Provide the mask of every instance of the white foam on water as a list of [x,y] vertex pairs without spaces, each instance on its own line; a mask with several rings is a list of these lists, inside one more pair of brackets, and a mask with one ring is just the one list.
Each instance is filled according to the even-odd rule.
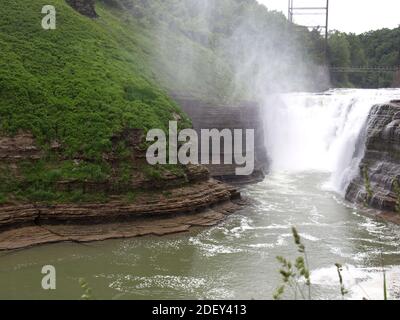
[[316,242],[322,240],[318,238],[308,234],[304,233],[300,233],[300,235],[302,238],[312,242]]
[[[383,292],[384,283],[383,274],[383,270],[379,268],[361,268],[351,265],[347,265],[343,267],[342,275],[344,287],[350,292],[345,298],[348,299],[360,300],[364,298],[370,300],[383,300],[384,297]],[[312,284],[330,288],[332,289],[337,288],[339,297],[340,293],[340,287],[338,275],[336,266],[317,269],[311,272],[311,276]],[[400,269],[397,265],[393,267],[387,267],[385,271],[386,273],[389,296],[389,298],[396,298],[393,296],[400,283]]]
[[252,244],[248,246],[251,248],[258,248],[256,249],[263,248],[274,248],[275,246],[274,244],[270,243],[260,243],[258,244]]

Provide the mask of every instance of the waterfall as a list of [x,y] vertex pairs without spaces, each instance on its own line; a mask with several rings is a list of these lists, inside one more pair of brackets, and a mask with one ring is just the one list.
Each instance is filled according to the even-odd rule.
[[301,93],[286,94],[278,97],[270,97],[265,103],[265,109],[266,143],[272,163],[272,170],[296,172],[312,171],[329,172],[331,176],[325,187],[343,194],[353,175],[357,173],[359,164],[364,154],[366,126],[367,119],[373,104],[386,102],[400,95],[399,90],[383,89],[375,90],[336,89],[321,94]]

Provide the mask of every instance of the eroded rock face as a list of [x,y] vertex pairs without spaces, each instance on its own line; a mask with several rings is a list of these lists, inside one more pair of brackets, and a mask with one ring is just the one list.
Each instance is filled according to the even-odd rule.
[[239,205],[231,201],[239,200],[240,196],[236,189],[211,179],[175,189],[169,190],[169,196],[162,193],[141,196],[132,204],[117,201],[101,204],[64,204],[47,206],[38,204],[20,205],[0,205],[0,250],[7,250],[27,247],[38,244],[65,241],[83,242],[148,235],[162,235],[186,231],[193,226],[209,226],[214,225],[224,219],[226,215],[238,209]]
[[117,199],[106,203],[80,204],[67,204],[45,205],[41,204],[19,205],[4,205],[0,206],[0,230],[5,228],[27,224],[60,223],[64,222],[99,223],[106,221],[118,221],[116,220],[144,217],[163,217],[171,215],[188,213],[200,211],[216,204],[226,202],[240,197],[239,193],[232,187],[215,180],[211,179],[183,187],[169,190],[169,194],[165,195],[163,192],[141,195],[133,203],[122,202]]
[[164,217],[138,217],[134,219],[117,220],[95,224],[86,224],[74,222],[66,224],[55,224],[27,225],[12,229],[5,230],[0,233],[0,250],[10,250],[19,249],[41,244],[61,242],[78,242],[78,243],[111,239],[126,238],[149,235],[163,236],[164,235],[188,231],[192,227],[204,227],[216,225],[223,220],[226,216],[239,209],[240,206],[231,202],[225,202],[214,205],[200,212],[188,215],[184,214],[172,216],[168,215]]
[[[216,129],[220,130],[229,129],[242,129],[244,133],[246,129],[255,129],[255,143],[254,147],[255,159],[255,166],[253,174],[246,176],[237,176],[235,170],[242,165],[235,164],[207,165],[212,177],[221,181],[237,183],[253,183],[262,181],[269,169],[269,161],[264,141],[264,128],[260,109],[258,105],[250,102],[237,106],[215,106],[207,104],[201,101],[180,96],[174,96],[175,100],[180,104],[182,108],[189,116],[192,120],[193,126],[199,136],[202,129]],[[221,149],[218,155],[224,160],[223,147],[223,143],[221,143]],[[245,154],[245,145],[243,145],[243,154]]]
[[[128,190],[139,191],[134,199],[128,200],[115,188],[117,177],[112,175],[107,181],[100,183],[85,181],[58,181],[57,190],[74,190],[81,187],[87,192],[106,192],[110,197],[107,203],[65,204],[46,205],[41,203],[20,203],[13,200],[0,205],[0,250],[22,248],[38,244],[65,241],[81,242],[138,236],[150,234],[157,235],[186,231],[192,226],[206,226],[218,223],[229,213],[238,208],[234,201],[240,200],[240,193],[233,187],[210,178],[210,172],[203,166],[187,165],[183,176],[167,172],[157,180],[146,178],[141,170],[134,170],[134,175],[127,186]],[[20,164],[26,162],[34,162],[40,160],[44,154],[36,144],[32,134],[20,134],[13,137],[0,137],[0,165],[13,169],[12,176],[17,180]],[[131,152],[129,162],[133,166],[140,165],[141,161],[146,161],[144,151],[141,146],[144,136],[143,130],[128,129],[111,139],[114,146],[123,140]],[[115,153],[112,151],[103,157],[112,164],[116,174],[118,171],[118,159]],[[55,140],[51,145],[51,149],[61,157],[63,146]],[[75,158],[76,163],[85,159]]]
[[[364,157],[360,165],[360,170],[357,176],[350,184],[347,190],[346,197],[347,200],[358,203],[365,203],[374,208],[389,211],[396,211],[396,203],[398,199],[395,186],[395,181],[400,182],[400,101],[392,101],[391,103],[374,106],[369,116],[367,128],[367,132],[366,149]],[[368,183],[366,177],[368,177],[370,187],[368,187]],[[372,192],[372,197],[368,190],[369,188]]]
[[36,160],[41,158],[42,154],[36,145],[34,139],[32,135],[28,133],[21,133],[13,137],[0,137],[0,161],[6,161],[11,162],[16,161],[21,159],[32,160]]
[[95,10],[95,0],[66,0],[66,1],[70,6],[83,15],[84,15],[91,18],[96,18],[97,14]]
[[392,87],[395,88],[400,88],[400,70],[396,72],[393,83]]

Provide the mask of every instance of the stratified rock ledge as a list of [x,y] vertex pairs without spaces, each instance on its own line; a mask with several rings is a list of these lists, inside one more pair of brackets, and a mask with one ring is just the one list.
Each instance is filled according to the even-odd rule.
[[10,250],[19,249],[41,244],[69,241],[70,242],[87,242],[150,235],[160,236],[175,233],[188,231],[191,227],[216,225],[227,216],[240,208],[240,195],[235,188],[211,179],[169,191],[172,195],[166,196],[162,193],[149,196],[143,196],[132,204],[128,204],[116,201],[104,204],[70,205],[56,205],[52,206],[36,205],[8,205],[0,206],[0,250]]
[[[193,128],[197,131],[198,135],[201,136],[201,130],[206,129],[210,130],[215,129],[221,131],[225,129],[235,130],[240,129],[244,131],[247,129],[253,129],[255,134],[254,149],[254,170],[252,174],[247,176],[241,176],[236,174],[236,169],[243,166],[235,163],[231,164],[214,164],[206,165],[212,177],[218,180],[237,185],[257,183],[262,182],[269,170],[270,162],[265,145],[264,136],[265,136],[262,112],[261,108],[255,102],[243,102],[237,105],[215,105],[197,99],[176,94],[172,94],[174,98],[191,119],[193,124]],[[221,144],[221,149],[216,152],[216,156],[223,160],[225,156],[224,150]],[[246,154],[246,148],[244,142],[241,154]],[[212,149],[212,154],[216,151]]]
[[[365,139],[361,139],[363,144],[365,140],[365,153],[360,165],[358,173],[352,180],[347,188],[346,199],[351,202],[364,205],[382,211],[376,215],[380,218],[400,225],[400,214],[396,212],[398,207],[399,197],[398,191],[396,191],[396,182],[400,183],[400,101],[394,100],[388,103],[376,105],[371,110],[368,120]],[[366,174],[367,174],[369,182],[366,182]]]

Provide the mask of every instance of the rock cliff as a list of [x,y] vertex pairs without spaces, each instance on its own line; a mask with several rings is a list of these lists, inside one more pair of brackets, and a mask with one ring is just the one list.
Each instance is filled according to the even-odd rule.
[[351,182],[347,190],[346,199],[353,202],[365,204],[373,208],[393,212],[398,211],[397,205],[400,205],[400,109],[400,101],[391,101],[390,103],[379,105],[375,105],[372,109],[369,116],[367,126],[365,153],[364,157],[361,162],[359,171],[357,175]]
[[[84,202],[52,202],[34,201],[27,198],[21,199],[12,194],[0,203],[0,250],[16,249],[38,244],[63,241],[82,242],[115,238],[139,236],[149,234],[160,235],[188,230],[192,226],[208,226],[218,223],[229,213],[237,209],[241,194],[234,188],[211,178],[209,172],[205,167],[192,165],[184,167],[184,171],[177,174],[172,171],[164,171],[156,179],[148,176],[143,172],[144,152],[141,145],[144,136],[142,130],[130,129],[113,138],[112,142],[115,147],[123,141],[130,151],[129,162],[131,166],[129,178],[121,185],[118,179],[120,164],[116,152],[104,153],[103,158],[112,165],[112,172],[107,179],[101,182],[83,180],[67,179],[55,181],[55,192],[72,192],[76,190],[83,190],[85,194],[96,194],[100,192],[106,194],[107,198],[102,201]],[[2,183],[20,187],[20,193],[27,188],[32,188],[22,169],[28,163],[37,163],[47,155],[36,143],[34,137],[28,133],[20,133],[13,137],[0,137],[0,166]],[[58,157],[58,163],[62,163],[62,145],[54,141],[50,147],[51,154]],[[72,171],[76,170],[84,159],[77,158],[73,160],[76,166]]]
[[0,250],[8,250],[22,248],[39,244],[66,241],[83,242],[148,235],[162,235],[185,231],[194,226],[210,226],[219,223],[228,214],[238,209],[240,195],[235,189],[224,184],[211,179],[207,179],[182,187],[168,190],[168,194],[164,192],[143,193],[132,203],[123,202],[117,199],[111,202],[96,204],[68,204],[50,205],[38,204],[4,205],[0,206]]
[[[236,183],[253,183],[263,181],[269,168],[269,161],[264,142],[264,131],[260,108],[254,103],[247,102],[237,106],[227,106],[219,105],[215,106],[195,99],[187,98],[180,96],[174,96],[175,100],[179,103],[192,120],[193,126],[200,137],[200,130],[205,129],[216,129],[220,130],[227,129],[243,129],[241,130],[251,129],[255,129],[255,145],[254,143],[255,165],[254,172],[248,176],[240,176],[236,175],[235,170],[240,166],[236,164],[207,165],[212,177],[221,181]],[[224,155],[223,143],[221,143],[220,155],[222,160]],[[245,147],[243,144],[243,154],[245,154]]]
[[97,14],[95,10],[95,0],[66,0],[66,1],[70,6],[83,15],[84,15],[91,18],[96,18]]
[[397,71],[394,77],[393,83],[392,86],[394,88],[400,88],[400,70],[398,71]]

